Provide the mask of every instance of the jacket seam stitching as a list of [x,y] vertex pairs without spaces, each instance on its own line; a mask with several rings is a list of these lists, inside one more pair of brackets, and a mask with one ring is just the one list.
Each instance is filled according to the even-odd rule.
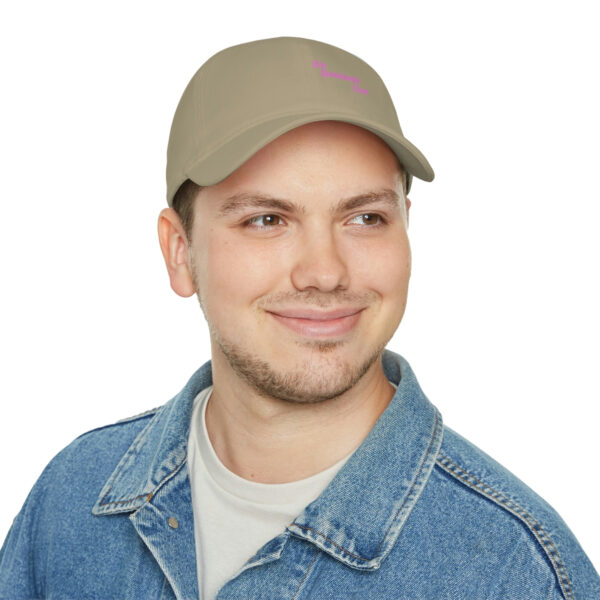
[[[155,487],[153,492],[145,493],[129,499],[119,501],[107,502],[100,502],[99,506],[103,507],[106,506],[130,503],[135,501],[141,498],[146,498],[146,501],[150,501],[157,490],[169,479],[179,470],[180,470],[187,460],[184,458],[180,464],[175,466],[173,470],[165,475],[161,481],[157,483]],[[107,497],[113,489],[112,485],[103,497],[103,499]]]
[[[543,527],[539,521],[518,504],[504,495],[504,494],[478,478],[465,469],[454,463],[451,459],[440,452],[436,462],[444,470],[461,481],[466,485],[487,497],[525,523],[549,558],[553,566],[563,592],[568,600],[574,600],[575,598],[565,565],[553,540]],[[467,480],[468,476],[472,481]]]
[[[324,534],[310,527],[299,524],[294,521],[293,524],[302,529],[311,531],[320,536],[337,548],[346,553],[350,556],[360,561],[367,562],[374,560],[377,556],[383,546],[388,535],[400,512],[409,500],[405,500],[398,508],[395,512],[379,546],[372,557],[366,558],[354,554],[348,550],[336,543]],[[419,466],[418,472],[412,483],[406,498],[410,498],[417,481],[419,481],[428,458],[431,453],[434,440],[437,439],[438,432],[440,425],[439,413],[435,411],[435,422],[433,432],[430,438],[428,447],[424,458]]]
[[[123,500],[119,501],[107,502],[102,502],[98,505],[104,507],[106,506],[124,504],[132,502],[141,498],[146,498],[148,502],[152,497],[153,494],[151,493],[142,494],[137,496],[130,499]],[[112,488],[110,488],[105,496],[106,497],[112,490]]]
[[292,600],[296,600],[301,589],[308,576],[314,565],[322,550],[318,549],[307,569],[299,584],[297,589],[292,598]]
[[[186,460],[185,458],[181,464],[177,465],[172,471],[165,475],[161,481],[157,483],[154,489],[154,492],[145,493],[129,499],[118,501],[108,502],[104,503],[100,502],[99,506],[107,506],[111,505],[122,504],[132,502],[141,498],[145,498],[150,501],[154,493],[169,479],[185,464]],[[104,496],[105,499],[112,490],[112,486]]]
[[340,550],[344,552],[353,558],[362,561],[366,562],[372,560],[372,558],[364,558],[360,556],[354,554],[342,546],[338,544],[332,540],[327,536],[319,531],[311,527],[294,523],[298,527],[304,530],[310,531],[321,537],[334,546]]

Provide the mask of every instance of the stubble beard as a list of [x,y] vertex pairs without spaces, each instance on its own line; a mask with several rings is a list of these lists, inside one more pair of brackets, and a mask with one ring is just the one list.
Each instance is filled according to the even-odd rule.
[[305,404],[322,402],[339,397],[356,385],[376,361],[380,358],[385,347],[385,343],[378,347],[360,363],[352,364],[339,358],[327,357],[323,360],[324,355],[330,354],[342,342],[322,342],[310,345],[315,360],[308,360],[294,368],[287,371],[276,370],[270,363],[245,350],[241,346],[225,340],[208,324],[212,336],[234,372],[240,377],[260,396],[288,402]]
[[196,293],[209,328],[211,339],[218,347],[227,360],[232,370],[254,390],[261,397],[302,404],[317,403],[337,398],[355,386],[381,356],[389,340],[385,340],[363,360],[356,365],[332,355],[336,349],[344,343],[339,341],[319,341],[301,344],[300,351],[305,352],[308,345],[311,350],[311,358],[291,370],[278,372],[268,361],[260,358],[240,345],[224,338],[214,327],[208,317],[200,295]]

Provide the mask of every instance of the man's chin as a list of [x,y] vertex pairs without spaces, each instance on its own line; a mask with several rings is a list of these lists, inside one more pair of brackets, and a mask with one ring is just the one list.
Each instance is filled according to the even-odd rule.
[[231,344],[219,342],[219,346],[230,366],[237,376],[244,381],[260,396],[292,403],[311,404],[327,401],[341,396],[358,383],[380,356],[383,348],[379,348],[361,361],[340,356],[335,356],[335,350],[340,347],[341,342],[327,341],[311,342],[311,346],[315,352],[308,358],[293,365],[284,365],[281,357],[270,360],[262,359]]
[[315,378],[307,378],[304,373],[299,377],[295,374],[286,374],[283,378],[278,381],[269,382],[267,385],[252,385],[256,392],[263,397],[272,398],[285,402],[299,404],[313,404],[320,403],[332,400],[341,396],[353,387],[353,383],[343,381],[332,383],[331,379],[315,380]]

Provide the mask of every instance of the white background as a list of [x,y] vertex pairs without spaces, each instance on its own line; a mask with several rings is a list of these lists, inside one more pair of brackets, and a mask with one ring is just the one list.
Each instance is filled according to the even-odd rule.
[[595,2],[372,1],[354,4],[327,2],[278,3],[151,2],[5,2],[0,15],[0,160],[2,176],[0,359],[0,455],[2,462],[0,536],[2,540],[33,483],[52,456],[82,432],[161,404],[177,393],[194,370],[209,357],[207,331],[196,299],[179,299],[170,290],[157,243],[156,218],[165,201],[164,167],[169,126],[177,101],[193,72],[218,49],[246,41],[281,35],[307,36],[343,47],[369,62],[387,83],[406,136],[424,152],[437,173],[434,183],[413,183],[410,233],[413,247],[413,277],[405,319],[390,346],[410,361],[425,391],[442,413],[446,423],[500,461],[551,503],[570,526],[597,568],[600,564],[600,520],[598,516],[599,320],[600,197],[598,177],[600,130],[598,76],[600,50]]

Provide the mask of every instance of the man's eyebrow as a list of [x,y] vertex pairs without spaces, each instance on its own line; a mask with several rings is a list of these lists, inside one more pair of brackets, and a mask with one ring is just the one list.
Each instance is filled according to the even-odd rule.
[[243,192],[228,197],[223,203],[219,209],[217,217],[223,217],[241,211],[248,208],[258,208],[268,210],[275,210],[287,212],[305,212],[304,208],[288,200],[282,199],[259,193],[251,193]]
[[400,205],[400,195],[394,190],[390,188],[385,188],[378,191],[372,191],[359,194],[342,200],[330,210],[333,214],[352,210],[376,203],[383,203],[391,209],[397,209]]
[[[262,193],[242,192],[228,197],[219,208],[217,216],[224,217],[249,208],[255,208],[305,214],[306,208],[286,199],[276,198]],[[329,211],[334,214],[356,209],[376,203],[383,203],[393,210],[399,207],[400,197],[396,191],[390,188],[385,188],[381,190],[365,192],[348,198],[342,199]]]

